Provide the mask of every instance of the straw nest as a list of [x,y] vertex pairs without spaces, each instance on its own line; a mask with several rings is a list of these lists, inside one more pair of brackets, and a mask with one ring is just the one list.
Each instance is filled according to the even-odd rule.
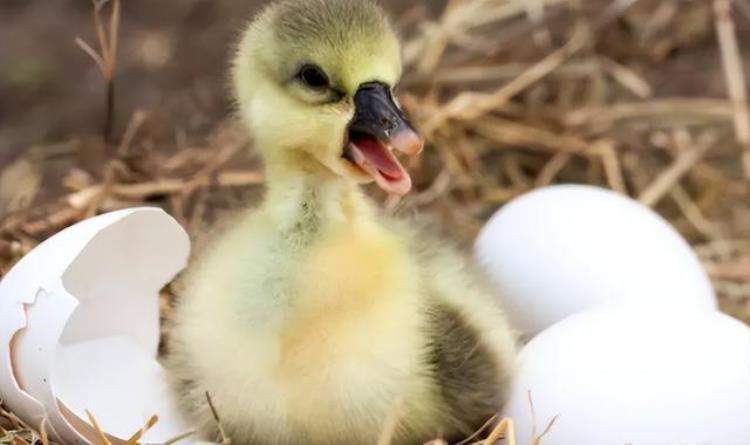
[[[659,1],[613,0],[453,0],[437,14],[422,1],[404,11],[396,21],[405,35],[406,76],[399,90],[400,100],[430,141],[426,152],[409,166],[415,180],[415,191],[398,203],[372,191],[387,208],[414,211],[440,219],[449,233],[467,246],[493,211],[519,194],[551,183],[574,182],[602,185],[633,197],[664,215],[691,242],[715,283],[723,310],[750,323],[750,125],[743,57],[738,42],[750,23],[750,3],[746,0]],[[105,128],[101,135],[81,135],[57,144],[35,147],[9,165],[0,166],[0,275],[42,239],[77,221],[98,213],[141,204],[162,205],[196,236],[221,215],[259,200],[264,177],[245,132],[230,117],[216,124],[214,130],[203,136],[156,141],[149,136],[155,110],[141,110],[130,116],[114,116],[114,95],[108,96]],[[114,86],[119,7],[106,9],[98,2],[95,24],[100,38],[98,49],[79,39],[78,44],[96,61],[107,85]],[[47,443],[41,426],[27,426],[8,411],[0,411],[0,444]],[[41,186],[49,158],[70,157],[70,166],[57,184]],[[93,166],[78,164],[76,154],[93,145],[99,145],[107,155]],[[123,134],[113,134],[113,120],[128,121]],[[169,317],[169,291],[164,290],[164,317]]]

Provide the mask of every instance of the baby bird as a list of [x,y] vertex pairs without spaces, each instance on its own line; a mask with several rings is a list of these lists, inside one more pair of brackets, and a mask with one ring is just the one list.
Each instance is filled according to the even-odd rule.
[[514,338],[501,311],[475,278],[464,258],[441,241],[428,240],[412,222],[386,219],[358,186],[372,181],[389,193],[403,196],[411,187],[410,178],[393,151],[415,156],[424,144],[392,96],[401,74],[399,41],[382,9],[370,0],[281,0],[270,5],[249,25],[236,54],[233,75],[238,111],[249,127],[266,164],[267,191],[261,208],[245,212],[196,259],[184,279],[185,289],[175,309],[167,364],[173,377],[175,391],[192,420],[212,439],[217,427],[205,398],[209,393],[232,444],[289,445],[376,444],[388,418],[398,419],[392,444],[416,444],[438,437],[464,438],[494,414],[502,404],[513,371],[515,356]]

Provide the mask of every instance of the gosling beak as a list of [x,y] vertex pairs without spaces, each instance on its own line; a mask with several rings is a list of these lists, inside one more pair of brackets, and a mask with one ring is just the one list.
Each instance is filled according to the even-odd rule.
[[355,115],[349,125],[348,136],[344,149],[343,157],[374,178],[377,184],[386,192],[397,195],[405,195],[411,188],[411,178],[393,153],[394,149],[409,155],[416,155],[423,149],[424,143],[400,108],[396,104],[388,86],[379,82],[369,82],[361,85],[354,97]]

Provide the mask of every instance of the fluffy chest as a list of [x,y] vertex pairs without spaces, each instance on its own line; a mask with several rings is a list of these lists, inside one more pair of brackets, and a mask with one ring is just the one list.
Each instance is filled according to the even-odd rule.
[[348,228],[323,237],[309,248],[291,281],[291,291],[295,297],[290,311],[280,332],[280,361],[285,369],[307,366],[306,363],[326,361],[366,362],[367,356],[384,352],[378,350],[380,344],[389,345],[389,332],[398,333],[416,323],[418,280],[414,265],[396,237],[384,231]]
[[396,237],[382,230],[349,228],[331,233],[312,244],[302,258],[300,266],[292,280],[292,291],[298,295],[298,309],[302,311],[323,306],[329,307],[328,313],[357,308],[364,309],[383,301],[405,289],[414,278],[411,262]]
[[[401,397],[418,401],[420,406],[431,406],[432,389],[420,368],[421,355],[425,348],[421,285],[417,265],[398,237],[380,228],[340,227],[327,233],[317,234],[310,243],[299,243],[300,249],[280,251],[278,240],[271,236],[258,236],[242,250],[254,258],[239,264],[221,261],[226,255],[216,255],[198,278],[190,304],[181,308],[183,313],[191,316],[189,333],[184,336],[186,347],[193,351],[190,361],[203,370],[201,386],[210,391],[227,421],[244,424],[253,419],[253,429],[273,428],[278,418],[307,431],[321,433],[319,443],[331,442],[326,435],[340,430],[342,422],[351,421],[353,413],[368,413],[357,421],[370,433],[379,431],[380,421]],[[241,244],[232,238],[221,246],[235,249]]]

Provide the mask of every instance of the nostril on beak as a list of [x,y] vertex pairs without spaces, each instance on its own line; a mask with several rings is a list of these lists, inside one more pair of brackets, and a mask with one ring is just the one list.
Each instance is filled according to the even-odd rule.
[[380,124],[386,136],[390,137],[392,133],[396,130],[398,126],[396,122],[388,117],[384,116],[380,118]]
[[354,97],[355,113],[350,125],[350,129],[382,139],[391,139],[397,136],[404,130],[413,130],[408,120],[394,100],[388,85],[378,82],[370,82],[360,85]]

